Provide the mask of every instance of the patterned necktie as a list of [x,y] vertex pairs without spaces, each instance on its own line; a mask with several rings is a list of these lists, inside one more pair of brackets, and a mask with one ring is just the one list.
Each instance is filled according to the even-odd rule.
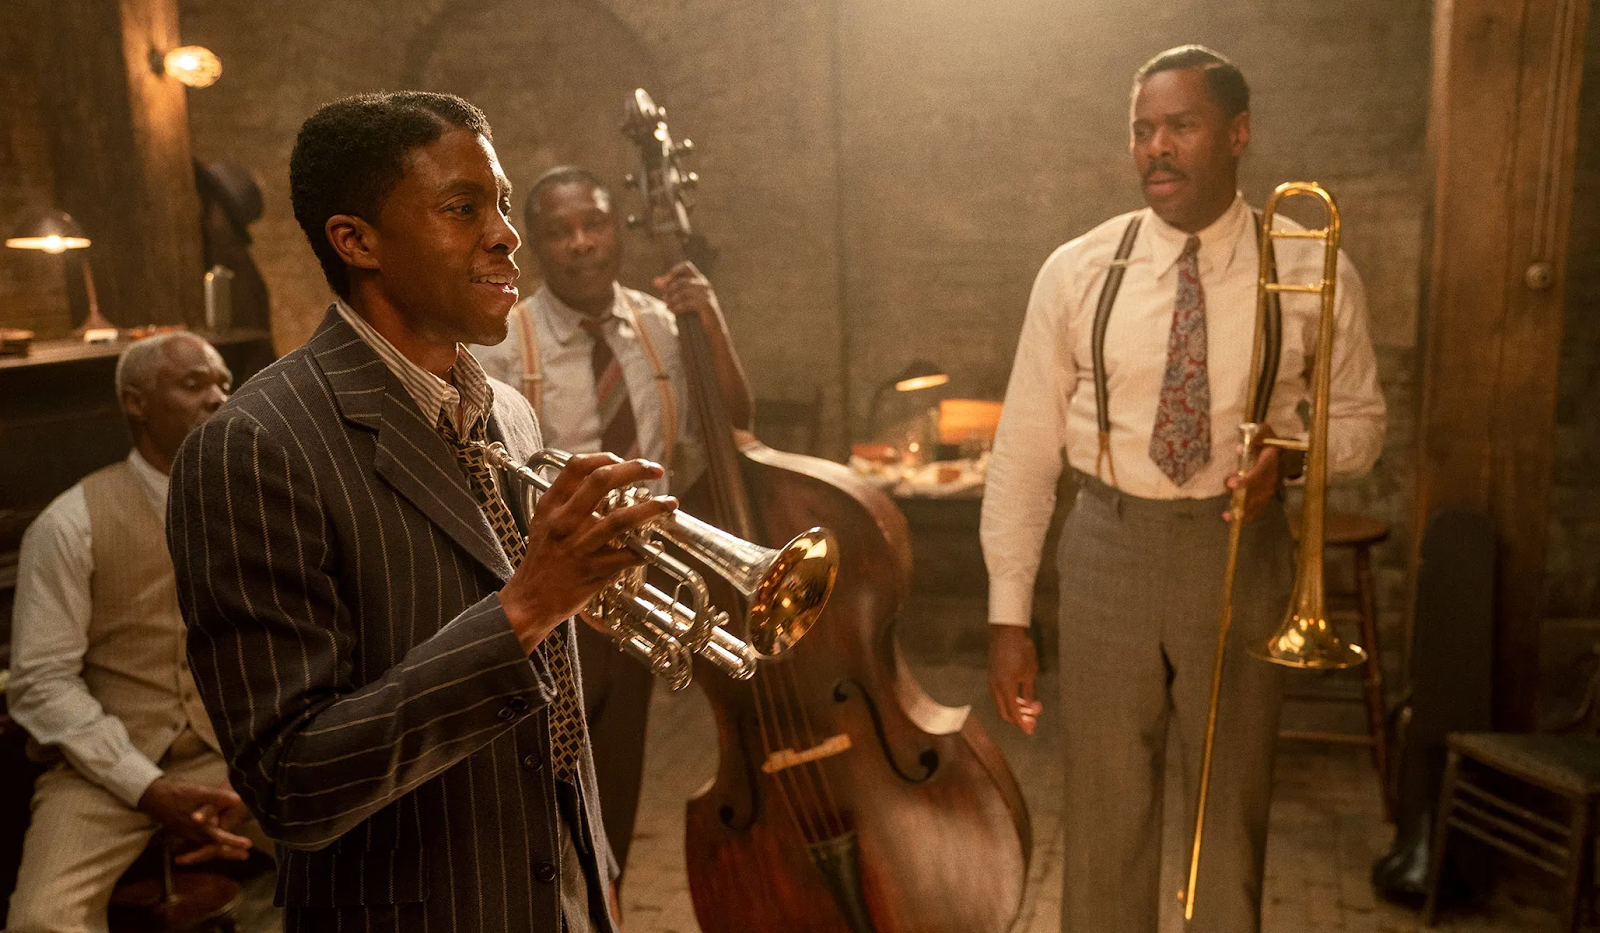
[[[513,567],[519,564],[526,552],[526,541],[517,526],[510,508],[496,490],[493,472],[483,449],[475,444],[488,442],[485,421],[480,418],[469,431],[469,442],[462,442],[453,423],[441,412],[437,429],[454,450],[471,488]],[[576,681],[567,647],[566,628],[564,624],[551,631],[539,646],[556,680],[558,694],[552,705],[549,725],[553,768],[556,777],[574,784],[583,735],[583,722],[577,699]]]
[[1201,240],[1190,235],[1177,262],[1178,286],[1168,344],[1168,355],[1148,453],[1159,468],[1178,486],[1184,485],[1211,457],[1210,396],[1207,368],[1207,334],[1204,294],[1199,275],[1197,256]]
[[640,453],[634,414],[621,366],[605,337],[605,326],[612,318],[608,317],[604,322],[584,318],[579,323],[593,340],[592,363],[601,426],[601,450],[611,452],[626,459],[638,457]]

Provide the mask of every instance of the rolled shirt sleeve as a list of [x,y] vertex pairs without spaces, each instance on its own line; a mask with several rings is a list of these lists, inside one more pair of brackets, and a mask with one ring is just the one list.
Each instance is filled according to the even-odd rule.
[[59,749],[73,767],[131,807],[136,806],[144,791],[164,772],[134,747],[123,721],[105,711],[82,678],[92,607],[90,586],[93,570],[90,521],[81,486],[75,486],[50,505],[25,533],[20,548],[13,620],[11,666],[7,698],[9,714],[42,746]]

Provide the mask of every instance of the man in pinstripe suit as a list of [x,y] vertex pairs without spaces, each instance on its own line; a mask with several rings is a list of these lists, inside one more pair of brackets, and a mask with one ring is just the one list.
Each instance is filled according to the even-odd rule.
[[530,516],[512,513],[473,441],[501,440],[520,458],[540,446],[539,429],[526,402],[507,386],[489,381],[462,345],[502,340],[515,291],[517,234],[507,220],[510,193],[482,113],[458,97],[410,92],[347,98],[322,108],[303,125],[290,165],[295,213],[339,299],[309,342],[248,382],[183,448],[174,469],[170,538],[196,679],[228,760],[234,786],[281,849],[278,891],[289,930],[616,931],[607,891],[616,868],[603,836],[576,675],[572,617],[604,583],[635,560],[611,541],[676,506],[662,497],[597,518],[593,510],[607,491],[661,476],[658,465],[597,454],[575,458]]

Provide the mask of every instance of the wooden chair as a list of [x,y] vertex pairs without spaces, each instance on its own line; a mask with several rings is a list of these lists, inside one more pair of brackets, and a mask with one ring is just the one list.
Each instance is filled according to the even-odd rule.
[[[1598,666],[1584,701],[1572,722],[1559,733],[1531,734],[1501,733],[1453,733],[1448,736],[1448,756],[1435,829],[1434,858],[1429,876],[1424,921],[1429,928],[1436,924],[1446,847],[1456,830],[1563,880],[1563,929],[1576,932],[1585,923],[1594,886],[1595,816],[1600,787],[1600,673]],[[1550,812],[1538,812],[1532,807],[1546,804]]]
[[[1354,618],[1359,624],[1361,644],[1368,652],[1369,662],[1363,666],[1363,694],[1367,723],[1367,734],[1283,731],[1279,736],[1284,739],[1366,745],[1370,748],[1375,770],[1378,776],[1385,820],[1393,822],[1394,802],[1389,775],[1390,747],[1380,645],[1377,627],[1376,599],[1370,549],[1386,540],[1390,532],[1388,523],[1380,519],[1350,513],[1330,512],[1326,514],[1325,539],[1327,549],[1347,548],[1352,552],[1354,565]],[[1294,514],[1288,517],[1291,529],[1298,542],[1301,516]]]

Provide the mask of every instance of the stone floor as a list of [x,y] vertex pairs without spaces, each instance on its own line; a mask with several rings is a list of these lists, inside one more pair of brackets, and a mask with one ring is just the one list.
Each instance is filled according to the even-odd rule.
[[[1283,743],[1277,765],[1263,915],[1263,933],[1412,933],[1423,929],[1416,912],[1376,900],[1366,878],[1372,861],[1390,845],[1391,829],[1383,823],[1375,781],[1365,749]],[[644,792],[624,896],[626,933],[698,933],[683,867],[683,803],[713,775],[717,754],[715,729],[705,697],[693,688],[679,693],[657,692],[650,725]],[[1029,805],[1036,840],[1025,903],[1012,933],[1054,933],[1059,927],[1062,840],[1059,834],[1059,711],[1050,705],[1031,739],[998,723],[987,700],[984,671],[975,664],[938,666],[916,665],[921,684],[942,703],[973,705],[973,712],[1006,753]],[[1484,909],[1447,915],[1436,929],[1448,933],[1501,933],[1555,929],[1555,921],[1545,906],[1515,903],[1508,894],[1496,894]],[[271,873],[250,880],[238,915],[240,933],[269,933],[282,927],[271,906]],[[1055,684],[1047,674],[1041,685],[1041,696],[1054,696]],[[1178,933],[1184,928],[1175,910],[1165,933]],[[1536,901],[1544,891],[1536,887],[1523,895]]]
[[[1422,929],[1418,913],[1375,900],[1366,876],[1374,858],[1388,847],[1392,831],[1383,822],[1376,784],[1364,749],[1284,743],[1276,772],[1263,920],[1265,933],[1407,933]],[[683,801],[709,780],[716,766],[716,735],[703,695],[692,688],[677,694],[657,693],[650,726],[644,795],[623,898],[627,933],[693,933],[697,931],[683,867]],[[1061,866],[1057,711],[1049,708],[1032,739],[998,724],[986,699],[984,670],[971,666],[918,666],[919,681],[939,700],[952,705],[968,703],[1005,752],[1029,802],[1036,842],[1025,905],[1012,933],[1043,933],[1059,929]],[[1466,933],[1554,929],[1554,920],[1546,910],[1496,895],[1484,909],[1445,917],[1436,930]],[[1040,695],[1053,696],[1054,683],[1044,682]]]

